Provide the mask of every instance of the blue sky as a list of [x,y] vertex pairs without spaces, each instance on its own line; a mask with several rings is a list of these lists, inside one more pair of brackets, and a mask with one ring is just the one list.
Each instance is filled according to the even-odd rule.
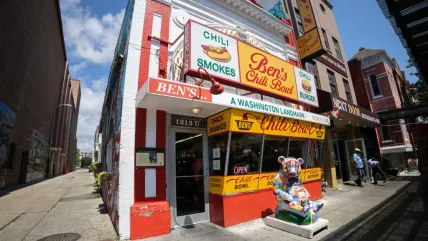
[[[126,5],[128,0],[60,0],[67,54],[72,78],[81,79],[82,94],[77,133],[78,147],[83,151],[93,151],[93,146],[95,129],[99,120],[112,58]],[[333,9],[339,29],[347,58],[352,57],[362,45],[366,48],[381,49],[386,49],[390,56],[396,58],[402,70],[405,70],[409,79],[414,82],[414,77],[409,77],[409,70],[405,69],[408,57],[398,38],[395,34],[389,22],[384,17],[375,0],[330,0],[334,7]]]

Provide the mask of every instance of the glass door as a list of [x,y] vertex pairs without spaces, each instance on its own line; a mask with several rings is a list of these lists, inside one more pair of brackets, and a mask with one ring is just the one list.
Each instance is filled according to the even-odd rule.
[[208,155],[207,138],[204,130],[173,129],[172,132],[174,142],[172,150],[172,169],[171,174],[172,186],[170,189],[171,195],[170,197],[173,223],[174,226],[188,226],[202,222],[209,221],[208,174]]

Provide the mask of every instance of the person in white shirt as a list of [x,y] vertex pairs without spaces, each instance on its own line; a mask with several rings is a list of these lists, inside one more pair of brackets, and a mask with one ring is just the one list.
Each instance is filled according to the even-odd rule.
[[386,181],[386,177],[383,171],[380,166],[380,162],[378,161],[372,156],[367,162],[369,166],[369,171],[371,170],[373,178],[374,178],[374,183],[372,184],[378,184],[377,181],[377,176],[378,172],[381,176],[384,184]]

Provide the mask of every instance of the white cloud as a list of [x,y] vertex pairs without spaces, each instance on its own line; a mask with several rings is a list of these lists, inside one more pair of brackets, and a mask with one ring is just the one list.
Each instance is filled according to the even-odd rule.
[[64,35],[68,55],[73,57],[73,61],[70,61],[70,73],[75,76],[79,72],[81,83],[81,98],[77,132],[78,146],[84,152],[93,151],[94,138],[96,127],[99,123],[105,92],[107,81],[107,77],[99,78],[92,78],[91,68],[87,68],[88,65],[102,67],[107,76],[109,73],[109,66],[112,60],[125,10],[124,8],[116,13],[107,13],[99,15],[95,15],[90,8],[82,6],[81,0],[60,0]]
[[77,64],[70,65],[69,69],[72,76],[77,74],[79,72],[87,67],[87,63],[85,62],[81,62]]
[[103,80],[95,80],[91,83],[97,83],[97,89],[95,90],[85,86],[82,86],[82,93],[80,110],[77,130],[78,146],[82,151],[93,151],[94,138],[96,126],[98,125],[100,118],[105,93],[106,81],[105,79]]
[[123,18],[125,10],[124,8],[117,13],[107,13],[98,18],[92,13],[90,8],[80,6],[81,0],[61,0],[61,10],[64,29],[65,42],[70,54],[75,57],[97,64],[106,64],[111,63],[118,36]]

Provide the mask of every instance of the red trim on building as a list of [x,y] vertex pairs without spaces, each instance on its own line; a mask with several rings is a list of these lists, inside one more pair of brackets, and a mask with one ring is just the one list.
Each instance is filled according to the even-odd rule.
[[[135,139],[135,147],[137,148],[141,147],[145,147],[146,143],[146,125],[147,109],[136,108],[136,116]],[[134,190],[134,202],[142,202],[145,198],[145,187],[144,183],[145,179],[145,175],[144,168],[135,167]],[[134,154],[134,162],[136,162],[135,153]]]
[[[153,237],[168,234],[171,228],[171,216],[168,202],[166,202],[166,159],[164,167],[156,167],[156,197],[152,198],[145,198],[145,168],[135,168],[135,194],[134,205],[130,207],[131,221],[131,239],[140,239]],[[152,32],[153,16],[155,13],[162,16],[162,26],[160,39],[169,39],[170,6],[152,0],[147,1],[145,17],[141,47],[139,76],[138,83],[138,91],[148,79],[150,66],[149,62],[150,56],[151,38],[149,37]],[[146,127],[147,109],[137,109],[135,141],[136,148],[141,147],[146,147]],[[166,154],[166,111],[156,111],[156,148],[164,148]],[[158,76],[163,78],[166,73],[160,70],[166,70],[168,61],[168,43],[161,42],[159,53],[159,69]],[[134,154],[134,162],[135,160],[135,152]]]

